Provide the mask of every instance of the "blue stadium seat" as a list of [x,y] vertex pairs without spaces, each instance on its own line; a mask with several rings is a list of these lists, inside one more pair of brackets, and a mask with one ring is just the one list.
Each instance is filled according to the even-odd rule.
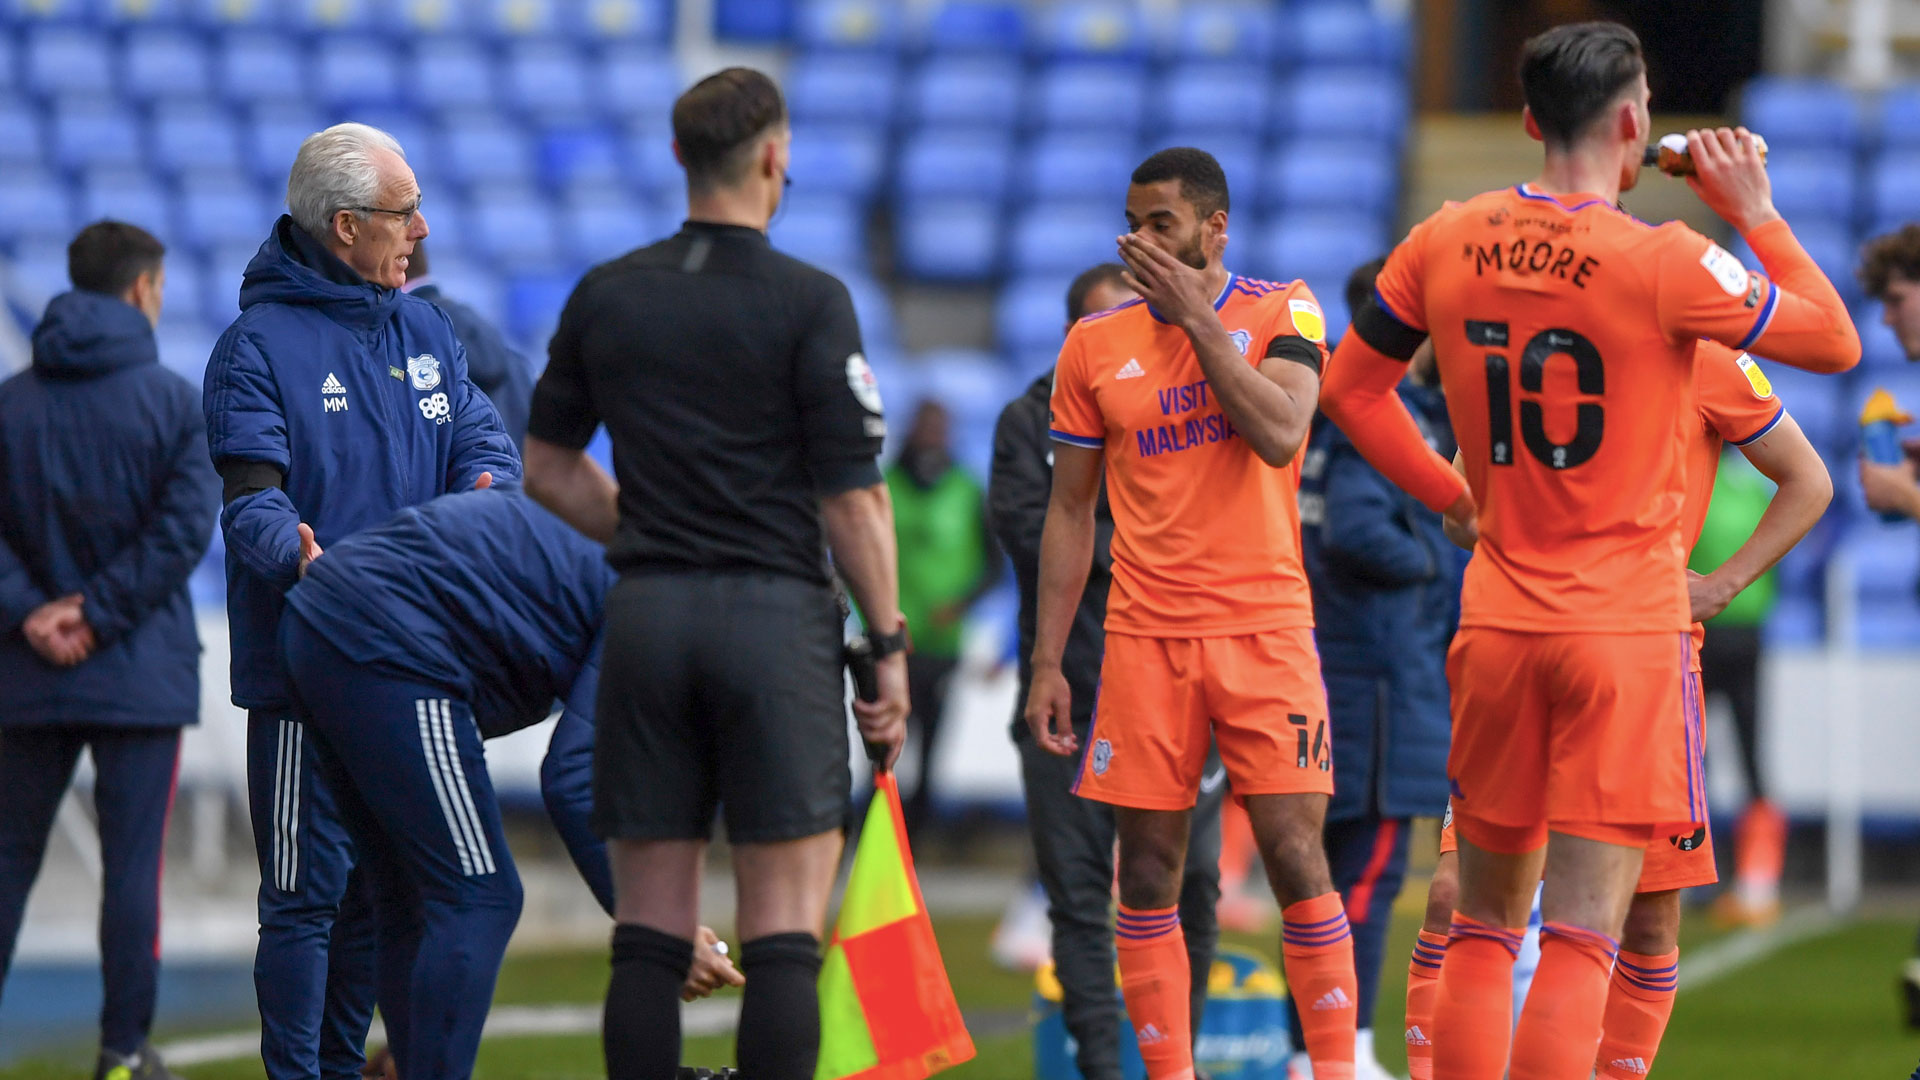
[[839,275],[849,292],[861,330],[863,343],[870,357],[891,352],[897,348],[897,335],[892,302],[886,287],[864,272],[850,270]]
[[[15,245],[14,255],[0,271],[4,271],[11,297],[37,322],[48,300],[69,288],[67,246],[70,236],[63,235],[57,238],[44,236]],[[0,175],[0,235],[7,235],[5,216],[9,208],[8,178]]]
[[1334,138],[1346,140],[1371,139],[1398,145],[1407,128],[1408,102],[1406,88],[1400,80],[1383,76],[1380,72],[1342,68],[1338,69],[1300,69],[1291,81],[1275,87],[1272,112],[1276,134]]
[[1906,524],[1888,525],[1871,519],[1856,524],[1842,543],[1844,553],[1852,564],[1860,616],[1857,631],[1862,648],[1907,647],[1920,643],[1920,613],[1915,612],[1915,581],[1920,578],[1920,544],[1915,543],[1911,527]]
[[1008,241],[1006,268],[1010,276],[1070,275],[1102,262],[1117,260],[1116,238],[1124,229],[1124,221],[1117,221],[1117,207],[1113,199],[1092,203],[1034,203],[1022,211],[1014,223]]
[[1031,45],[1034,52],[1042,57],[1099,59],[1118,62],[1139,62],[1147,57],[1149,38],[1144,18],[1137,6],[1118,0],[1064,0],[1043,9],[1032,26]]
[[1857,411],[1850,413],[1841,381],[1828,376],[1816,375],[1763,359],[1758,361],[1780,400],[1812,442],[1824,452],[1830,452],[1850,440],[1857,423]]
[[650,203],[636,198],[625,188],[608,185],[580,186],[569,192],[562,205],[560,222],[564,252],[569,259],[584,264],[594,264],[608,260],[659,238],[662,232],[661,224]]
[[278,215],[278,207],[268,203],[256,186],[230,174],[214,174],[203,176],[189,174],[179,183],[174,237],[185,246],[204,252],[225,245],[241,246],[250,241],[257,245],[264,239]]
[[1767,646],[1773,648],[1813,647],[1824,641],[1824,608],[1817,598],[1795,595],[1782,595],[1768,615],[1762,627],[1763,638]]
[[110,47],[105,36],[78,26],[48,26],[29,31],[24,42],[25,89],[35,94],[48,97],[69,94],[106,94],[113,90],[111,71],[113,63]]
[[1920,149],[1920,83],[1904,83],[1891,88],[1881,98],[1877,116],[1879,141],[1884,150],[1909,150]]
[[185,0],[96,0],[98,18],[103,22],[126,26],[153,25],[176,25],[187,21],[192,12],[191,5]]
[[714,37],[722,41],[747,43],[757,45],[781,45],[790,41],[794,33],[794,0],[712,0],[712,21]]
[[1014,278],[1001,289],[996,306],[997,344],[1003,352],[1017,356],[1057,353],[1066,325],[1064,298],[1075,272]]
[[218,79],[222,95],[233,105],[253,105],[263,101],[304,102],[308,99],[306,54],[289,39],[272,34],[249,30],[228,34],[220,44],[217,59]]
[[433,136],[434,129],[421,111],[402,106],[392,108],[357,110],[351,115],[352,119],[386,132],[400,144],[408,165],[424,190],[444,185],[444,169],[437,156],[438,142]]
[[669,115],[672,104],[685,87],[676,62],[670,54],[654,50],[622,48],[609,51],[600,65],[595,90],[600,108],[612,117],[659,122]]
[[575,34],[585,40],[638,44],[642,43],[657,47],[669,44],[674,30],[670,0],[580,0],[578,7],[569,5],[562,10],[575,18]]
[[529,187],[511,184],[476,187],[471,200],[470,248],[479,254],[516,267],[553,267],[563,254],[559,225],[552,204]]
[[1067,63],[1048,66],[1037,75],[1037,93],[1027,95],[1028,108],[1033,111],[1032,119],[1041,127],[1118,134],[1136,132],[1148,111],[1145,73],[1135,66],[1088,63]]
[[1769,156],[1767,167],[1776,207],[1793,225],[1796,233],[1807,223],[1829,223],[1839,226],[1850,225],[1858,201],[1855,169],[1852,162],[1824,152],[1785,149]]
[[473,41],[461,39],[436,39],[421,42],[415,50],[406,72],[407,101],[414,106],[434,110],[490,107],[495,101],[495,87],[499,80],[489,55]]
[[1108,208],[1109,224],[1117,235],[1123,223],[1119,216],[1132,170],[1139,164],[1140,156],[1136,144],[1130,139],[1104,138],[1098,135],[1040,135],[1017,157],[1020,179],[1016,189],[1025,200],[1095,200]]
[[[990,467],[993,429],[999,413],[1013,396],[1023,390],[1025,381],[1008,370],[994,354],[975,350],[947,349],[924,353],[919,359],[917,377],[919,395],[922,401],[937,401],[946,408],[951,418],[955,457],[978,476],[984,477]],[[913,407],[896,412],[900,433],[912,422]]]
[[1295,58],[1304,64],[1369,64],[1396,68],[1405,61],[1410,31],[1405,21],[1376,13],[1370,5],[1322,2],[1296,6],[1288,13],[1287,25],[1295,46]]
[[797,60],[783,86],[789,110],[796,122],[842,122],[868,124],[885,129],[892,123],[898,95],[899,77],[894,63],[868,56],[804,55]]
[[1870,223],[1870,231],[1875,234],[1889,230],[1899,224],[1920,219],[1920,149],[1882,154],[1870,168],[1867,178],[1863,221]]
[[549,273],[518,274],[509,279],[506,287],[505,328],[511,338],[544,355],[546,343],[565,303],[577,282],[577,276],[555,272]]
[[17,99],[0,102],[0,164],[11,166],[17,164],[36,164],[43,160],[46,144],[44,126],[35,110]]
[[[456,256],[441,257],[436,249],[432,259],[432,275],[444,294],[471,306],[498,326],[504,322],[506,308],[505,287],[498,274],[484,264]],[[535,361],[536,365],[545,363],[543,352]]]
[[1020,66],[1010,58],[965,57],[936,59],[921,67],[910,85],[908,119],[917,126],[942,128],[971,127],[1006,129],[1015,125],[1022,108],[1022,79]]
[[330,39],[321,43],[315,52],[314,87],[317,99],[324,104],[344,109],[395,103],[400,100],[400,61],[394,50],[362,37]]
[[486,30],[485,13],[481,6],[460,0],[410,0],[404,13],[407,26],[416,39],[461,38],[478,36]]
[[1027,5],[1011,0],[945,0],[936,6],[919,30],[920,44],[930,53],[979,53],[1001,55],[1017,54],[1027,38]]
[[1365,214],[1315,214],[1309,213],[1273,218],[1256,242],[1258,263],[1248,269],[1254,276],[1283,281],[1301,277],[1316,285],[1327,280],[1342,284],[1351,270],[1386,251],[1385,230],[1380,220]]
[[1288,210],[1347,209],[1379,214],[1391,213],[1397,191],[1398,162],[1392,151],[1376,142],[1340,143],[1317,140],[1280,144],[1268,158],[1262,174],[1265,179],[1260,201],[1263,207]]
[[208,322],[223,329],[239,315],[238,299],[246,269],[266,238],[267,230],[263,229],[250,243],[235,242],[218,246],[208,258],[202,297],[202,313]]
[[902,39],[900,11],[904,5],[883,0],[809,0],[801,5],[795,30],[798,45],[805,51],[892,52],[899,50]]
[[1012,145],[1007,139],[983,132],[975,134],[926,131],[914,137],[902,147],[895,187],[902,198],[952,197],[997,203],[1008,191],[1011,169]]
[[1878,301],[1865,301],[1852,314],[1863,345],[1862,369],[1897,369],[1909,362],[1895,334],[1882,321],[1883,307]]
[[1001,208],[998,199],[935,196],[905,199],[895,207],[894,222],[897,267],[907,276],[936,281],[982,281],[993,277],[999,268]]
[[20,82],[22,71],[12,35],[0,36],[0,90],[14,91]]
[[492,35],[504,38],[549,38],[569,34],[577,28],[565,17],[559,0],[478,0],[485,3],[487,8],[483,23],[487,31]]
[[53,109],[53,160],[59,167],[73,169],[101,166],[135,166],[141,163],[141,144],[133,113],[111,99],[77,99],[60,103]]
[[22,239],[57,239],[63,243],[71,238],[73,211],[67,189],[50,174],[33,167],[12,167],[0,171],[0,242]]
[[0,19],[11,25],[23,26],[73,24],[87,21],[92,13],[90,0],[0,0]]
[[282,0],[182,0],[188,10],[187,21],[194,25],[216,30],[225,30],[243,28],[266,28],[279,26],[282,14]]
[[539,170],[541,178],[552,188],[561,189],[583,184],[623,184],[628,179],[619,144],[608,131],[600,128],[563,128],[543,132],[539,139]]
[[811,264],[831,270],[866,266],[865,215],[863,208],[852,199],[841,196],[801,196],[791,196],[784,201],[769,230],[773,247]]
[[281,0],[285,11],[284,17],[291,26],[307,33],[330,33],[359,31],[373,29],[375,25],[375,0]]
[[448,119],[444,125],[437,159],[447,180],[459,184],[522,182],[532,179],[534,170],[533,154],[527,138],[517,126],[496,115],[481,113],[465,113]]
[[1173,34],[1167,44],[1170,57],[1179,62],[1223,63],[1263,66],[1270,62],[1277,50],[1279,14],[1274,8],[1229,0],[1209,2],[1191,2],[1180,5]]
[[[190,380],[196,388],[202,384],[206,364],[220,332],[197,318],[197,311],[174,315],[171,305],[155,332],[156,344],[161,364]],[[166,261],[166,291],[169,296],[198,295],[199,273],[196,260],[171,255]],[[191,283],[192,289],[182,288],[183,283]]]
[[512,107],[529,116],[575,118],[592,110],[592,95],[587,58],[580,50],[560,42],[515,43],[507,52],[507,100]]
[[1266,123],[1268,108],[1268,85],[1265,80],[1249,76],[1245,71],[1220,65],[1192,65],[1169,70],[1155,96],[1160,112],[1160,122],[1164,128],[1258,136]]
[[673,135],[663,116],[636,123],[628,130],[625,141],[625,158],[628,164],[627,181],[639,189],[655,195],[681,189],[684,183],[684,174],[673,152]]
[[886,146],[882,132],[865,125],[815,125],[795,123],[789,172],[797,194],[846,195],[865,202],[879,191],[886,169]]
[[123,93],[137,102],[163,98],[205,99],[212,87],[211,64],[207,49],[197,37],[171,30],[143,29],[129,32],[124,46],[121,63]]
[[1828,147],[1851,150],[1860,136],[1860,108],[1852,92],[1835,83],[1822,80],[1763,77],[1750,82],[1741,97],[1741,122],[1767,139],[1771,148]]
[[1183,146],[1203,148],[1219,162],[1228,180],[1231,208],[1236,221],[1244,222],[1251,219],[1261,184],[1260,139],[1250,135],[1230,135],[1214,132],[1173,130],[1159,132],[1142,147],[1141,160],[1149,153],[1172,147]]
[[423,191],[421,213],[428,226],[431,251],[434,256],[445,254],[456,259],[463,256],[474,248],[471,212],[467,204],[456,192],[444,189]]
[[110,168],[88,172],[78,186],[79,221],[84,224],[104,219],[112,219],[140,226],[165,241],[173,235],[167,195],[144,171]]

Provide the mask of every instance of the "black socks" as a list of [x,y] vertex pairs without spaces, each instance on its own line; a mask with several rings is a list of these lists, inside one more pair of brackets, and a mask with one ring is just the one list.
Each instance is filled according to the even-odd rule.
[[609,1080],[676,1080],[681,1049],[680,1022],[680,993],[691,967],[694,946],[691,941],[636,924],[618,924],[612,936],[612,973],[603,1014],[603,1048]]
[[752,1080],[813,1080],[819,1048],[820,1028],[817,982],[821,966],[820,942],[813,934],[785,933],[757,938],[742,945],[740,967],[747,980],[735,1049],[741,1075]]

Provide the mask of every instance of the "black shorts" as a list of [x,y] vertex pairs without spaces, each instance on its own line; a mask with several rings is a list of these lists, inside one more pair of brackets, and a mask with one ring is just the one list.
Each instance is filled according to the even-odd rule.
[[798,839],[843,827],[851,785],[840,620],[832,593],[820,585],[774,574],[690,574],[625,576],[611,589],[606,606],[606,633],[597,704],[593,823],[602,837],[657,840],[708,838],[718,808],[723,808],[729,839],[736,844]]

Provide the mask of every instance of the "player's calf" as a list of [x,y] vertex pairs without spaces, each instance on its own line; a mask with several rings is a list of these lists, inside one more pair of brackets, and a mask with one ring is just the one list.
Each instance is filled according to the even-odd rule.
[[1448,934],[1458,894],[1458,855],[1450,850],[1440,854],[1429,889],[1424,921],[1410,959],[1404,1032],[1410,1080],[1431,1080],[1433,1067],[1433,1021],[1439,986],[1439,976],[1446,953]]
[[1532,991],[1515,1030],[1510,1075],[1516,1080],[1542,1080],[1586,1074],[1592,1064],[1584,1047],[1596,1045],[1607,1001],[1609,978],[1619,951],[1618,938],[1639,877],[1648,830],[1612,830],[1629,843],[1613,843],[1560,831],[1553,832],[1547,850],[1540,962]]
[[1277,794],[1247,796],[1246,804],[1270,882],[1283,910],[1282,949],[1286,977],[1296,1001],[1315,1077],[1324,1080],[1349,1080],[1354,1074],[1355,1033],[1358,1026],[1358,987],[1352,937],[1343,900],[1333,888],[1322,837],[1327,796],[1319,794]]
[[1115,821],[1119,844],[1118,872],[1120,900],[1116,924],[1116,948],[1122,994],[1150,1080],[1191,1080],[1193,1072],[1190,1005],[1192,976],[1177,907],[1190,828],[1191,811],[1162,811],[1115,807]]
[[1639,1080],[1650,1070],[1672,1013],[1677,984],[1679,950],[1677,944],[1681,913],[1678,889],[1636,895],[1626,917],[1621,946],[1608,990],[1600,1045],[1594,1068],[1599,1076],[1611,1080]]

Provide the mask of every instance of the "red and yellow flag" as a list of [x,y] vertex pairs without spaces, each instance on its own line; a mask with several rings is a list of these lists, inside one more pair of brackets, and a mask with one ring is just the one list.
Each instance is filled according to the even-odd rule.
[[875,777],[875,791],[857,847],[836,927],[820,975],[821,1046],[814,1080],[920,1080],[973,1057],[975,1051],[953,994],[919,887],[905,833],[897,782],[889,771]]

